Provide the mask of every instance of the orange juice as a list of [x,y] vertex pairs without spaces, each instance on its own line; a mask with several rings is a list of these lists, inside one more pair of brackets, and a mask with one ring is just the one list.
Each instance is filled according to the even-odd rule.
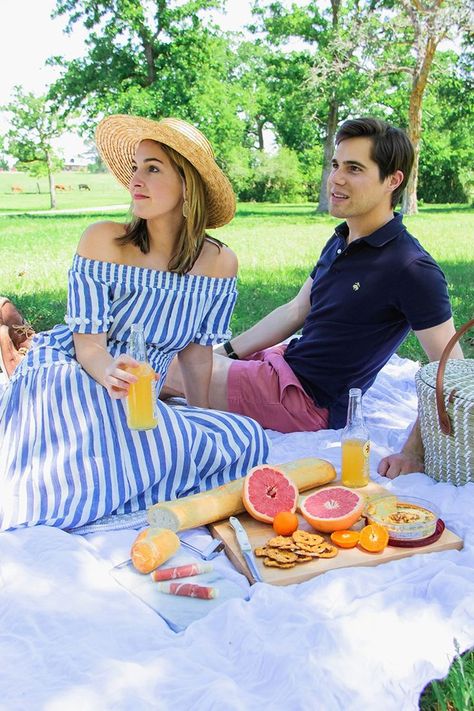
[[138,381],[130,385],[128,397],[127,418],[127,422],[130,429],[137,430],[146,430],[154,428],[157,424],[157,420],[155,412],[155,374],[149,363],[140,363],[138,367],[130,368],[130,372],[138,377]]
[[341,481],[344,486],[351,487],[362,487],[367,485],[369,481],[369,462],[370,442],[366,440],[354,439],[343,439],[342,444],[342,460]]

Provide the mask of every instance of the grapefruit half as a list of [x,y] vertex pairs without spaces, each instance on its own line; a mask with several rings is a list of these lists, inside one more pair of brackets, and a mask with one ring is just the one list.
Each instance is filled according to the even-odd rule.
[[242,496],[244,507],[252,517],[263,522],[272,523],[275,516],[282,511],[295,513],[298,497],[298,489],[292,480],[278,468],[267,465],[260,465],[251,469],[245,478]]
[[300,507],[301,512],[306,521],[316,530],[329,533],[339,530],[349,529],[360,517],[365,505],[365,498],[354,490],[340,486],[326,488],[309,495],[301,502]]

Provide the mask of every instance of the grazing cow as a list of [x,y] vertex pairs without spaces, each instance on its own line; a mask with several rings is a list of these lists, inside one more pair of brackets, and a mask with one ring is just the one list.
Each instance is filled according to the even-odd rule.
[[66,186],[63,184],[56,184],[55,187],[56,190],[59,191],[66,191]]
[[80,191],[90,191],[90,189],[89,185],[85,184],[79,184],[78,188],[79,188]]
[[14,193],[23,193],[24,191],[22,187],[18,185],[15,185],[11,186],[11,191]]

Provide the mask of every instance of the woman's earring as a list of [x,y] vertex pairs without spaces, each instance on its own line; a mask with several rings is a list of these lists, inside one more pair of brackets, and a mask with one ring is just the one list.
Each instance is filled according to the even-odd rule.
[[182,207],[182,213],[184,218],[187,218],[189,213],[189,205],[187,200],[184,200]]

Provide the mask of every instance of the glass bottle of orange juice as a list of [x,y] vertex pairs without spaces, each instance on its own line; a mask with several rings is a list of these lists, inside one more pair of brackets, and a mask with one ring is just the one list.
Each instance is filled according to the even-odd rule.
[[358,388],[352,388],[349,392],[349,398],[347,418],[347,423],[342,433],[341,439],[342,455],[341,484],[348,487],[362,487],[367,485],[370,477],[369,468],[369,458],[370,448],[369,433],[364,420],[362,410],[362,391]]
[[139,364],[137,367],[130,368],[130,372],[138,377],[138,381],[130,385],[127,401],[127,422],[130,429],[135,430],[146,430],[154,428],[157,424],[155,374],[147,359],[146,348],[143,326],[139,324],[132,324],[128,352]]

